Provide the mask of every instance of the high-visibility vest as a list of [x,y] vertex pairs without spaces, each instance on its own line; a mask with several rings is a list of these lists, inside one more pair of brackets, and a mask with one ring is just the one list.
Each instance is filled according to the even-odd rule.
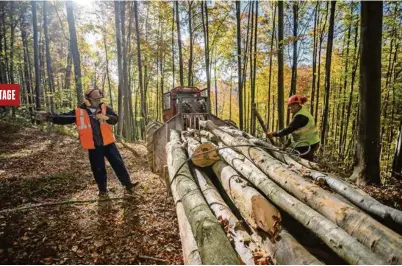
[[292,137],[292,141],[291,146],[294,147],[299,147],[312,145],[317,143],[320,142],[320,138],[317,130],[316,127],[314,119],[310,113],[306,108],[302,107],[294,116],[301,115],[303,115],[308,118],[308,123],[303,127],[298,129],[291,133]]
[[[77,128],[79,135],[81,144],[83,149],[87,150],[91,149],[95,149],[93,138],[93,134],[89,116],[87,110],[80,108],[75,108],[76,122]],[[99,120],[100,124],[100,128],[104,146],[116,142],[115,137],[111,125],[104,121]],[[101,109],[101,113],[106,116],[106,104],[102,104]]]

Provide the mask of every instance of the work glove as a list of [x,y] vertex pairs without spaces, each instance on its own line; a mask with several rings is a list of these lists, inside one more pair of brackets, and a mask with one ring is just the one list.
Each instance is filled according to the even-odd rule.
[[104,121],[109,120],[109,117],[105,115],[101,114],[97,114],[96,117],[97,120]]

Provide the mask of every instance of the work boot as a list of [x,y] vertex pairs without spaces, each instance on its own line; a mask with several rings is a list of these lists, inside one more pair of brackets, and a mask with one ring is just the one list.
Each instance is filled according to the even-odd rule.
[[135,181],[132,183],[130,183],[126,185],[125,186],[127,192],[131,193],[133,192],[133,188],[139,185],[139,181]]
[[108,191],[106,190],[100,190],[98,196],[101,198],[109,196],[108,195]]

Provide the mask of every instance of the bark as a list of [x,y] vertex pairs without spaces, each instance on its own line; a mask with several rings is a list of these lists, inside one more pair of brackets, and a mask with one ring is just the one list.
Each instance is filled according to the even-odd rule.
[[[251,148],[239,147],[234,149],[242,153],[267,175],[276,182],[283,188],[300,200],[304,202],[323,215],[328,219],[342,228],[366,246],[370,248],[379,255],[385,257],[389,264],[402,261],[402,254],[398,251],[402,243],[402,237],[398,235],[372,218],[353,207],[347,204],[318,186],[301,177],[265,152],[258,148]],[[211,121],[201,123],[203,127],[207,127],[212,133],[217,135],[227,146],[248,144],[247,140],[239,137],[235,138],[232,137],[215,126]]]
[[106,67],[106,76],[108,83],[109,96],[110,100],[110,105],[113,110],[113,104],[112,89],[110,80],[109,67],[108,54],[107,50],[106,35],[106,29],[103,34],[104,47],[105,51],[105,57],[106,63],[105,61]]
[[359,101],[359,121],[356,152],[357,163],[352,178],[356,179],[359,184],[380,184],[380,164],[379,160],[380,152],[380,117],[381,95],[381,54],[383,2],[362,2],[361,15],[361,57],[360,72]]
[[270,51],[269,70],[268,89],[268,95],[267,114],[267,128],[269,131],[270,125],[274,123],[274,119],[270,120],[270,116],[271,108],[270,110],[271,104],[271,91],[272,71],[272,64],[274,45],[275,30],[276,22],[275,24],[276,12],[276,4],[277,3],[273,2],[274,8],[273,14],[272,31],[270,45]]
[[241,3],[240,1],[236,1],[236,29],[237,51],[237,56],[238,78],[238,96],[239,118],[239,126],[242,131],[244,127],[243,122],[243,106],[242,77],[242,71],[241,66],[242,60],[241,53],[242,55],[241,46],[241,6],[240,8]]
[[275,239],[280,231],[281,217],[279,211],[264,198],[257,190],[253,188],[251,184],[242,178],[232,167],[228,166],[225,162],[219,161],[214,164],[212,168],[226,192],[240,212],[245,221],[255,230],[259,229],[267,233],[270,239]]
[[[254,18],[255,16],[254,27],[254,41],[253,46],[254,44],[253,57],[253,61],[254,59],[253,65],[253,69],[252,73],[253,75],[252,80],[251,101],[251,107],[253,108],[255,106],[256,98],[255,100],[256,94],[256,73],[257,67],[256,69],[257,59],[257,46],[258,26],[258,1],[255,1],[255,13]],[[254,114],[253,110],[257,110],[252,108],[251,113],[251,134],[255,135],[256,125],[256,118]],[[252,60],[252,58],[249,59]],[[258,97],[258,92],[257,95]]]
[[50,102],[51,108],[51,112],[55,112],[54,96],[55,93],[54,80],[52,68],[52,60],[50,52],[49,34],[48,32],[47,3],[48,5],[47,1],[43,2],[43,12],[44,28],[44,32],[46,51],[46,65],[47,69],[48,83],[49,89],[51,93]]
[[331,174],[306,168],[305,166],[295,160],[287,154],[282,152],[274,146],[268,143],[255,139],[250,139],[250,143],[257,145],[262,145],[268,148],[268,152],[277,159],[286,164],[292,166],[299,171],[299,173],[305,177],[310,177],[317,181],[322,180],[333,190],[354,204],[361,209],[379,218],[383,221],[388,223],[392,223],[396,226],[402,226],[402,212],[382,204],[359,189],[355,188],[351,185],[337,177]]
[[[121,27],[122,29],[121,20],[121,2],[118,1],[114,2],[115,24],[115,30],[117,55],[118,69],[117,67],[118,75],[118,116],[122,122],[124,118],[123,95],[124,97],[124,82],[122,62],[122,38]],[[123,123],[118,123],[117,128],[117,133],[121,138],[123,127]]]
[[202,264],[241,264],[237,256],[230,243],[217,220],[213,214],[193,178],[190,172],[188,164],[186,163],[187,157],[181,146],[180,136],[177,131],[171,130],[170,135],[170,141],[167,146],[169,177],[169,186],[172,190],[172,194],[177,194],[176,201],[181,201],[186,215],[190,224],[193,233],[196,240],[201,259]]
[[180,83],[180,87],[182,87],[184,86],[183,67],[182,46],[181,38],[180,25],[179,8],[178,1],[175,1],[176,9],[176,21],[178,37],[179,58],[179,73]]
[[193,31],[192,27],[193,21],[192,15],[193,17],[193,6],[194,2],[193,1],[189,1],[188,3],[189,7],[188,13],[189,17],[189,43],[190,41],[189,48],[190,52],[188,64],[188,86],[193,86],[193,42]]
[[317,2],[315,10],[314,22],[313,37],[313,52],[312,65],[313,71],[312,84],[310,98],[310,112],[313,117],[314,115],[314,98],[315,94],[316,78],[317,72],[316,74],[317,58],[317,21],[319,21],[318,17],[319,15],[319,10],[320,2]]
[[[294,37],[293,43],[292,70],[291,82],[291,86],[289,94],[289,97],[296,94],[297,73],[297,62],[298,58],[297,51],[297,43],[298,35],[297,37],[298,27],[298,3],[294,1],[292,7],[293,11],[293,39]],[[289,124],[290,113],[288,109],[287,111],[287,122],[285,123]]]
[[36,1],[31,1],[32,9],[33,28],[34,56],[35,79],[35,92],[36,98],[35,96],[36,109],[39,110],[41,109],[41,102],[40,83],[41,85],[40,76],[40,72],[39,51],[39,45],[37,23],[37,14]]
[[[29,57],[28,43],[27,39],[26,28],[25,18],[23,17],[21,20],[20,28],[21,32],[21,36],[23,45],[23,65],[25,80],[24,78],[27,93],[28,95],[28,108],[31,116],[32,118],[33,112],[33,101],[32,80],[32,76],[29,70],[30,69],[28,56]],[[0,44],[1,42],[1,37],[0,39]]]
[[[200,256],[194,236],[191,230],[191,227],[187,218],[185,214],[184,209],[182,203],[175,200],[176,204],[176,210],[179,228],[181,243],[182,245],[183,261],[185,265],[202,265]],[[176,193],[173,197],[177,197]]]
[[278,113],[278,127],[282,129],[283,127],[284,129],[284,70],[283,47],[283,41],[284,21],[283,6],[284,2],[279,0],[278,5],[278,95],[277,99]]
[[206,70],[207,84],[208,108],[208,112],[212,111],[211,110],[211,95],[210,90],[211,86],[210,69],[209,45],[209,36],[208,11],[207,2],[201,2],[201,11],[203,28],[204,40],[205,58]]
[[75,24],[73,9],[73,4],[75,4],[71,1],[66,1],[67,18],[69,27],[70,37],[70,45],[72,53],[74,65],[75,82],[77,94],[77,99],[78,103],[80,103],[84,101],[81,77],[80,56],[78,48],[77,38]]
[[254,261],[253,250],[256,250],[258,248],[257,244],[252,241],[250,234],[246,230],[242,224],[232,212],[219,193],[207,175],[199,170],[195,169],[195,177],[200,188],[209,206],[217,218],[224,226],[225,232],[230,236],[232,240],[232,244],[243,262],[248,265],[253,265]]
[[139,25],[138,16],[138,9],[137,5],[138,5],[137,1],[134,1],[134,10],[135,22],[137,51],[137,61],[138,65],[139,81],[139,87],[141,98],[141,114],[146,123],[148,121],[147,116],[147,112],[145,103],[145,99],[143,83],[142,64],[141,54],[140,37]]
[[399,133],[396,145],[395,144],[395,149],[393,162],[392,167],[392,176],[400,180],[402,179],[402,135],[401,137],[402,131],[402,120],[401,118]]
[[326,136],[327,136],[326,132],[328,125],[328,120],[330,92],[331,78],[331,73],[332,51],[333,43],[334,27],[335,13],[336,1],[332,1],[331,3],[330,16],[327,47],[326,54],[326,64],[325,87],[324,105],[323,116],[323,120],[321,126],[321,145],[324,149],[326,142]]
[[172,50],[172,65],[173,85],[172,87],[175,88],[175,58],[174,41],[174,34],[175,10],[175,2],[172,2],[172,31],[171,29],[172,37],[172,44],[171,42]]

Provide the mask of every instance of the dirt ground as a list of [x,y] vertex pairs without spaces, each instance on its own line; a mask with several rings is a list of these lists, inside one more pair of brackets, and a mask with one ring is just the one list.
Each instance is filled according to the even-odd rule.
[[[82,150],[77,139],[70,136],[54,133],[45,133],[37,129],[12,125],[0,121],[0,264],[179,264],[183,263],[176,213],[171,195],[167,197],[167,188],[158,176],[150,172],[145,158],[146,150],[143,143],[129,144],[140,156],[135,156],[132,151],[118,144],[120,151],[133,180],[139,180],[142,184],[136,188],[133,194],[127,193],[119,183],[111,167],[107,163],[109,198],[99,200],[96,183],[93,178],[86,152]],[[37,206],[44,203],[57,203],[53,205]],[[15,210],[21,207],[26,209]]]

